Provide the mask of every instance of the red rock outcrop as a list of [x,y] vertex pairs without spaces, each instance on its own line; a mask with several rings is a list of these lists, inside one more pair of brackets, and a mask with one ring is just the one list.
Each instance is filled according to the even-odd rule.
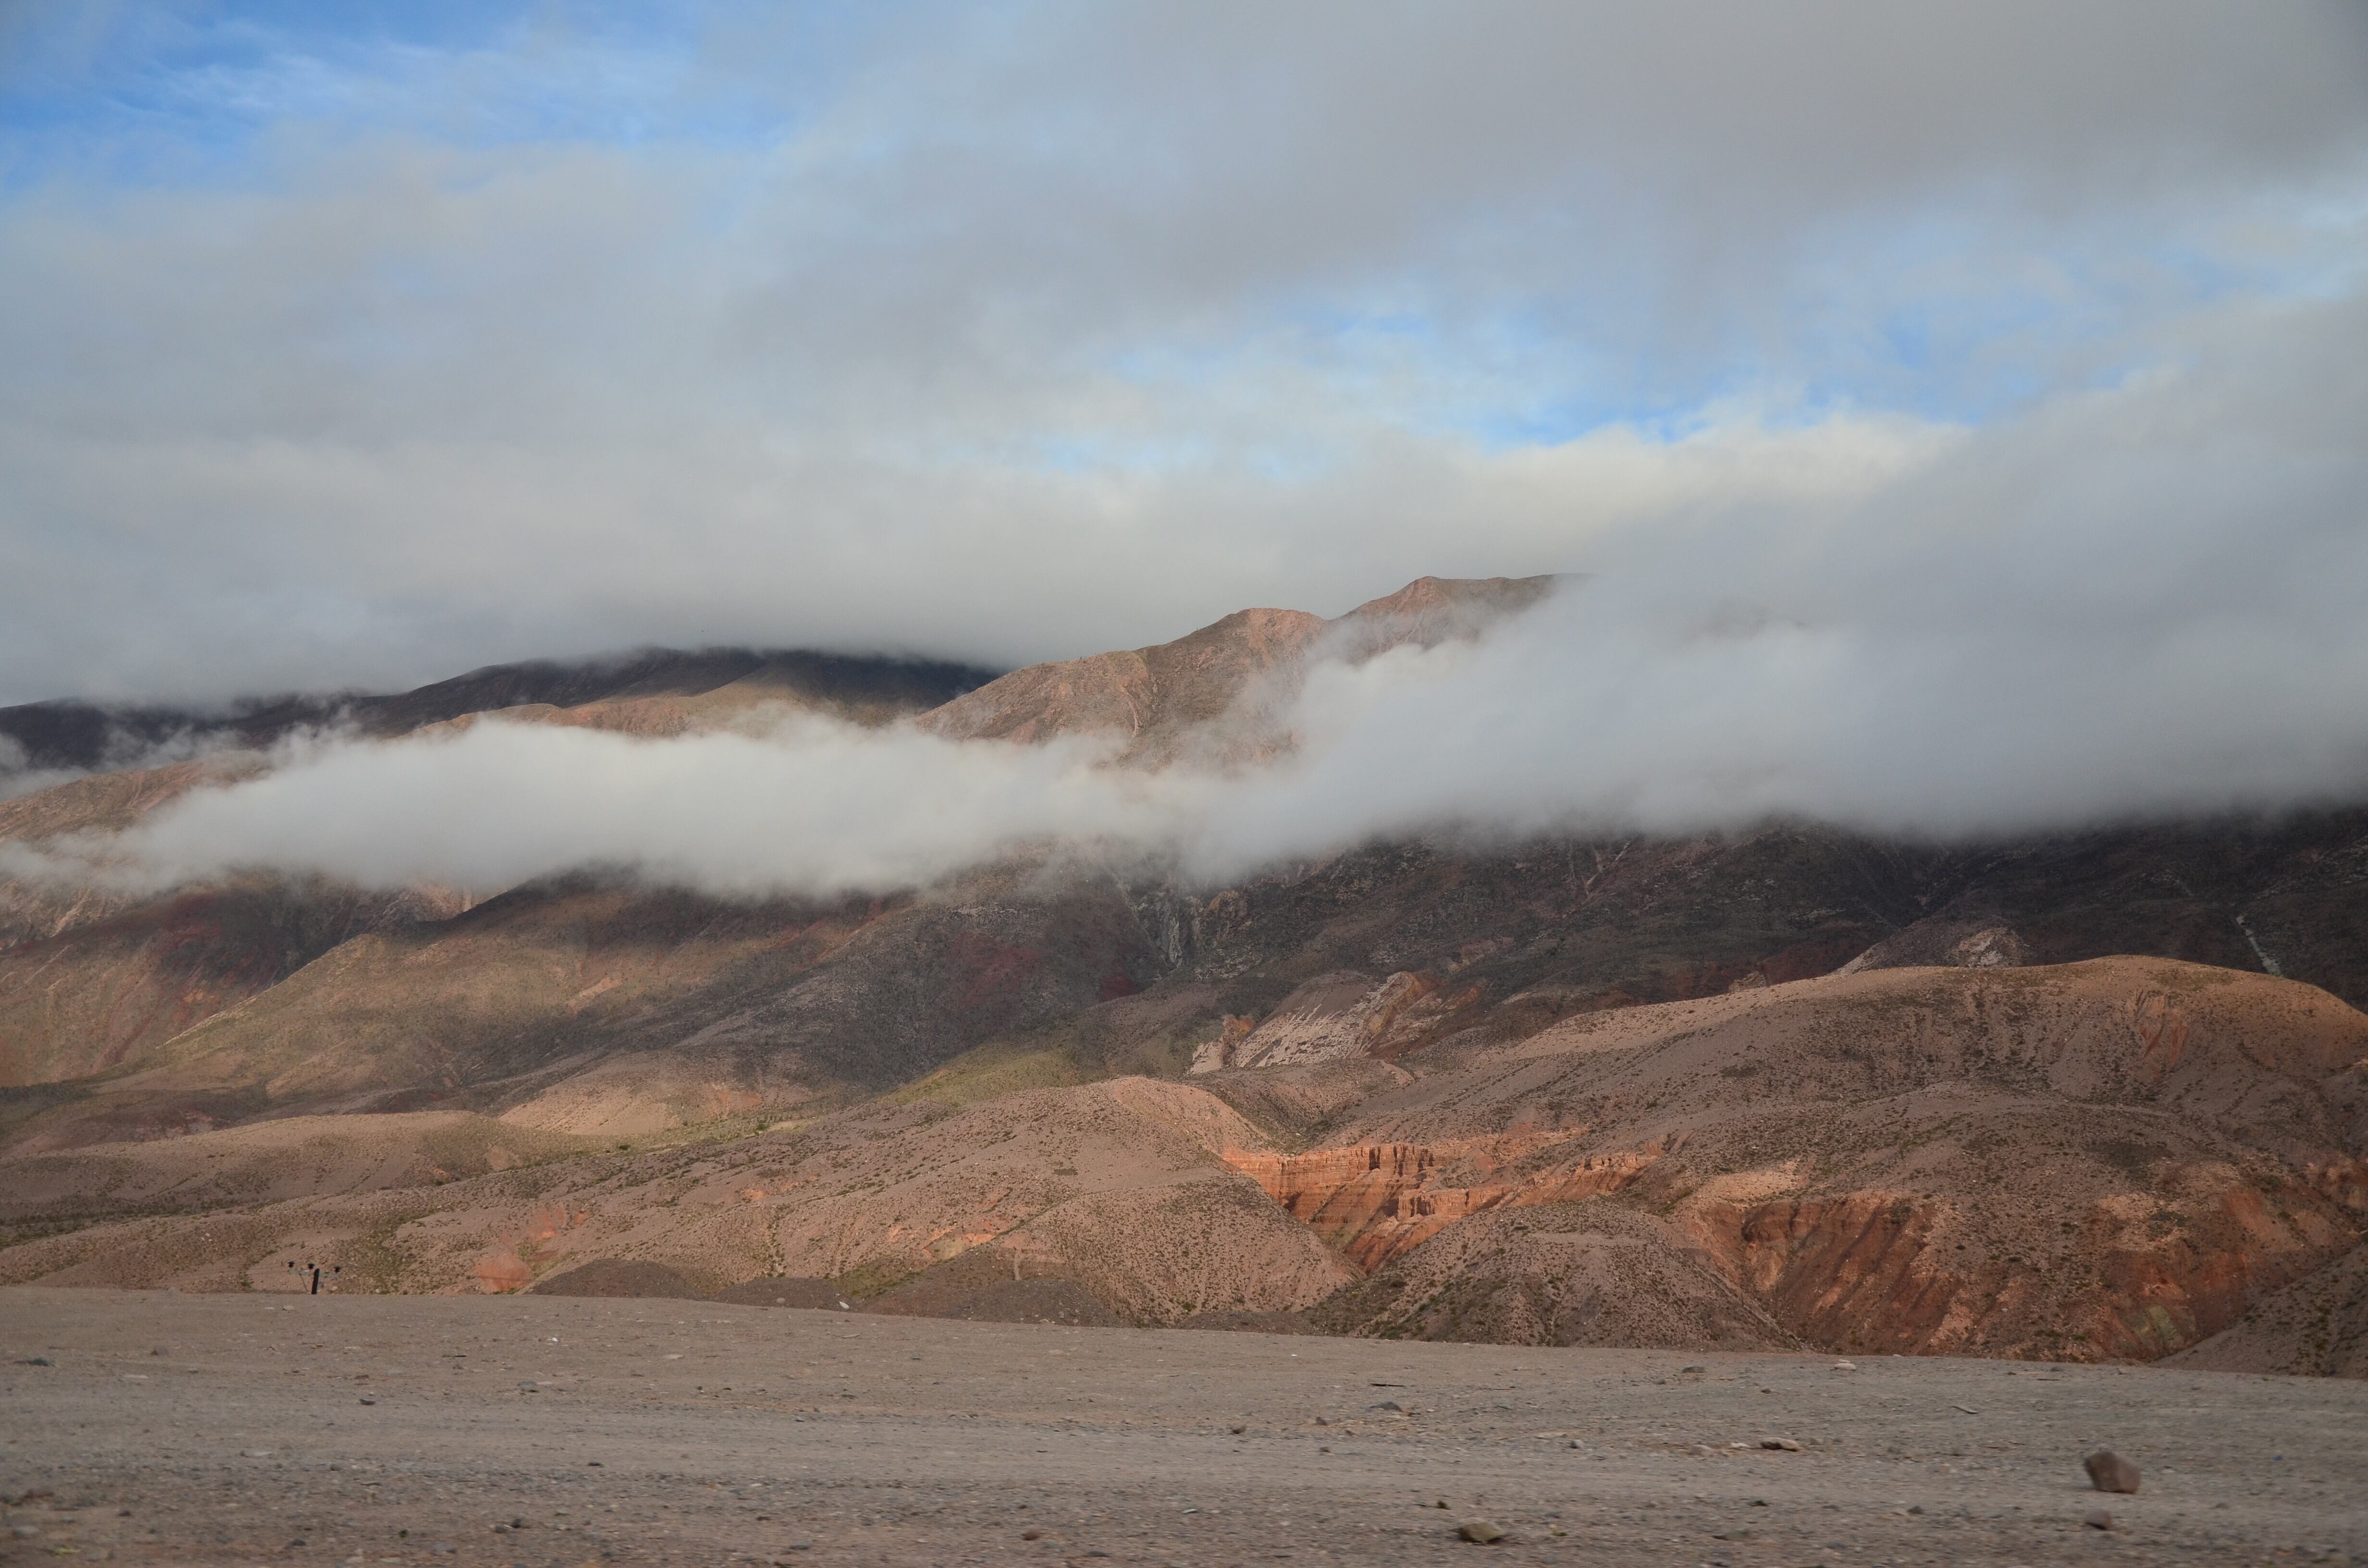
[[1286,1154],[1226,1151],[1225,1163],[1255,1180],[1283,1208],[1369,1272],[1403,1255],[1456,1221],[1494,1208],[1564,1201],[1617,1191],[1651,1163],[1658,1152],[1539,1161],[1539,1155],[1569,1138],[1515,1135],[1499,1139],[1463,1140],[1434,1145],[1397,1144],[1360,1145]]

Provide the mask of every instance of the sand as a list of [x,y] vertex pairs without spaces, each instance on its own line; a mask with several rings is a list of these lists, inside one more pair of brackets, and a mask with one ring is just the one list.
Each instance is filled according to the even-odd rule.
[[[222,1294],[14,1289],[0,1292],[0,1559],[217,1563],[966,1562],[1178,1563],[1469,1562],[1781,1564],[2368,1562],[2368,1384],[2222,1373],[1872,1357],[1841,1372],[1832,1358],[1415,1344],[1180,1330],[1061,1329],[666,1301]],[[2085,1489],[2080,1457],[2108,1444],[2145,1467],[2144,1492],[2110,1499]],[[1511,1538],[1487,1549],[1454,1540],[1458,1521],[1489,1517]],[[2110,1532],[2082,1523],[2098,1506],[2114,1516]]]

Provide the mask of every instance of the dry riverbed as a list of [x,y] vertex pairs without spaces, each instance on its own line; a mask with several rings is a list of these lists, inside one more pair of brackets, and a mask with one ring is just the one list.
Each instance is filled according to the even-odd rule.
[[[1411,1344],[1183,1331],[1076,1330],[640,1300],[218,1295],[14,1289],[0,1291],[0,1561],[393,1564],[1118,1562],[1197,1564],[1479,1562],[1753,1564],[2368,1562],[2368,1383],[1956,1360],[1697,1354]],[[2108,1498],[2087,1489],[2080,1457],[2108,1445],[2144,1467],[2142,1493]],[[1458,1540],[1457,1525],[1485,1517],[1508,1536],[1487,1548]]]

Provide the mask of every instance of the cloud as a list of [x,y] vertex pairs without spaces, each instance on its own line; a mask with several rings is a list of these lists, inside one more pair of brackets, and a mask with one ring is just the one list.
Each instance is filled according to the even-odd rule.
[[1627,529],[1602,541],[1592,579],[1477,646],[1410,651],[1311,674],[1301,718],[1311,738],[1301,764],[1247,784],[1199,843],[1201,863],[1226,870],[1388,835],[1453,830],[1502,842],[1535,832],[1686,832],[1788,818],[1911,835],[1964,836],[2224,812],[2268,812],[2368,798],[2368,630],[2348,603],[2368,574],[2367,306],[2348,301],[2266,312],[2241,308],[2188,344],[2185,368],[2072,396],[1964,441],[1846,506]]
[[1173,812],[1178,783],[1119,775],[1095,766],[1110,750],[1091,738],[1037,747],[961,744],[907,730],[881,733],[823,719],[800,719],[764,737],[720,733],[656,742],[570,728],[485,722],[460,733],[387,743],[307,741],[291,747],[271,773],[223,788],[193,792],[120,836],[17,853],[17,874],[80,873],[152,887],[254,866],[329,875],[379,888],[440,882],[492,891],[567,869],[620,870],[733,895],[896,890],[923,884],[977,861],[1063,835],[1144,838],[1145,824]]
[[[979,861],[1062,846],[1213,882],[1382,837],[1507,844],[1538,834],[1683,833],[1793,819],[1908,836],[1959,837],[2368,800],[2368,625],[2355,601],[2368,573],[2368,301],[2233,306],[2179,344],[2180,367],[2060,397],[1994,427],[1891,444],[1848,428],[1821,434],[1842,456],[1775,441],[1797,476],[1789,489],[1755,467],[1759,509],[1672,506],[1655,462],[1635,469],[1654,499],[1598,536],[1588,578],[1475,641],[1315,664],[1281,717],[1301,744],[1279,763],[1235,771],[1124,771],[1093,736],[1032,748],[802,721],[775,733],[647,741],[583,731],[484,722],[455,737],[365,744],[307,743],[268,776],[187,797],[118,840],[14,856],[15,871],[88,872],[78,854],[152,882],[262,865],[390,886],[427,881],[488,889],[567,869],[608,866],[733,895],[916,888]],[[1768,437],[1724,437],[1724,460],[1764,465]],[[1644,448],[1571,454],[1613,476]]]
[[7,151],[0,166],[0,280],[45,308],[0,317],[0,696],[211,697],[298,687],[408,684],[495,659],[723,642],[908,650],[1011,663],[1170,636],[1247,602],[1338,610],[1419,574],[1572,571],[1646,512],[1679,524],[1852,507],[1934,449],[2066,392],[2179,364],[2180,335],[2226,304],[2355,294],[2368,215],[2368,20],[2351,5],[2133,4],[2079,6],[1491,6],[1470,12],[1254,6],[920,8],[854,23],[724,6],[674,26],[536,7],[332,27],[233,9],[30,7],[13,24]]

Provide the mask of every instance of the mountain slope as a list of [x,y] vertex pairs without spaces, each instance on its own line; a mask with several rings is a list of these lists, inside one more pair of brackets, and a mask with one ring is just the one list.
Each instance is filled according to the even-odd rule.
[[[1234,1160],[1288,1209],[1366,1267],[1417,1263],[1426,1247],[1468,1248],[1467,1216],[1595,1199],[1657,1217],[1791,1335],[1837,1349],[2152,1358],[2226,1328],[2254,1301],[2356,1245],[2368,1221],[2368,1017],[2309,986],[2167,960],[2115,959],[2057,968],[1896,969],[1586,1016],[1511,1044],[1449,1043],[1397,1061],[1417,1074],[1335,1114],[1316,1148]],[[1222,1096],[1261,1074],[1237,1070],[1203,1080]]]
[[392,737],[472,714],[529,707],[576,710],[601,704],[627,707],[706,698],[711,710],[770,702],[822,709],[870,723],[934,708],[994,678],[996,672],[949,662],[830,654],[806,651],[723,648],[691,651],[649,649],[616,657],[571,662],[536,661],[490,666],[402,693],[301,695],[236,703],[225,710],[60,699],[0,708],[0,757],[20,772],[118,770],[164,747],[203,752],[265,749],[296,731],[345,726],[370,736]]
[[[0,844],[119,832],[190,790],[247,776],[269,765],[258,751],[298,727],[336,724],[387,738],[495,710],[516,720],[587,725],[655,736],[750,721],[790,709],[818,710],[869,724],[915,713],[981,684],[991,673],[958,665],[776,651],[712,650],[698,653],[646,652],[620,660],[498,665],[400,695],[289,699],[212,715],[159,709],[112,710],[71,703],[0,710],[0,736],[17,739],[34,767],[89,767],[155,744],[239,747],[164,766],[85,775],[0,802]],[[416,948],[427,925],[469,907],[470,896],[438,888],[370,894],[322,881],[255,875],[154,896],[0,877],[0,1085],[62,1082],[141,1064],[166,1040],[276,986],[350,937]],[[412,1033],[458,1026],[461,1055],[493,1050],[507,1022],[443,1010],[424,992]],[[677,906],[653,900],[643,940],[664,947]],[[453,1074],[443,1069],[416,1080],[381,1080],[385,1087],[451,1088]],[[159,1126],[182,1124],[171,1107],[158,1107]],[[553,1025],[571,1017],[563,1001],[547,1011]],[[519,996],[505,1003],[504,1019],[522,1013]],[[383,1016],[387,1003],[352,1000]]]
[[2214,1335],[2169,1358],[2172,1364],[2200,1369],[2294,1376],[2328,1376],[2368,1380],[2368,1246],[2359,1246],[2310,1275],[2253,1304],[2239,1321]]
[[[1122,1080],[1066,1089],[1032,1091],[967,1108],[878,1103],[726,1144],[513,1166],[427,1188],[375,1187],[356,1174],[370,1165],[356,1151],[319,1163],[313,1193],[221,1211],[113,1220],[0,1250],[0,1282],[176,1284],[184,1289],[269,1288],[296,1251],[334,1263],[375,1288],[438,1290],[516,1290],[597,1257],[661,1263],[711,1288],[765,1276],[833,1277],[857,1294],[879,1292],[973,1252],[996,1277],[1069,1279],[1136,1322],[1171,1322],[1205,1308],[1285,1312],[1318,1301],[1354,1272],[1217,1158],[1218,1150],[1263,1142],[1258,1130],[1205,1092],[1178,1085]],[[202,1150],[123,1144],[0,1162],[0,1190],[113,1189],[152,1202],[165,1180],[146,1172],[204,1170],[225,1159],[256,1168],[259,1148],[290,1141],[268,1124],[204,1134]],[[381,1164],[398,1166],[427,1135],[415,1117],[350,1116],[334,1120],[390,1145]],[[308,1145],[325,1136],[318,1119],[302,1123]],[[468,1128],[437,1130],[458,1143]],[[489,1147],[506,1133],[472,1134]]]
[[[515,1122],[365,1114],[233,1128],[172,1142],[117,1144],[0,1160],[7,1218],[35,1221],[74,1193],[85,1228],[0,1249],[0,1279],[224,1287],[271,1278],[295,1251],[328,1257],[384,1289],[512,1290],[596,1258],[660,1264],[710,1290],[769,1276],[826,1278],[858,1304],[959,1311],[1005,1278],[1055,1282],[1125,1322],[1284,1313],[1330,1332],[1542,1343],[1969,1354],[2055,1359],[2146,1359],[2175,1351],[2248,1321],[2283,1334],[2296,1290],[2328,1295],[2368,1226],[2368,1017],[2304,985],[2162,960],[2122,959],[2059,968],[1893,969],[1581,1017],[1512,1044],[1436,1043],[1380,1062],[1227,1070],[1185,1085],[1132,1078],[945,1103],[925,1094],[859,1103],[783,1130],[644,1152],[584,1153]],[[442,1186],[396,1186],[433,1145]]]
[[[2207,1340],[2233,1363],[2345,1367],[2344,1283],[2367,1219],[2368,944],[2368,809],[2135,826],[1981,846],[1892,843],[1802,824],[1689,838],[1374,843],[1216,888],[1064,855],[1025,856],[897,898],[733,901],[586,875],[499,890],[381,894],[254,875],[154,898],[19,883],[0,886],[0,1277],[236,1285],[295,1248],[346,1256],[364,1277],[411,1289],[508,1289],[600,1257],[664,1266],[707,1287],[814,1274],[881,1310],[989,1312],[1050,1302],[1080,1322],[1238,1316],[1355,1334],[2144,1359]],[[594,669],[512,665],[337,712],[370,733],[505,718],[666,736],[809,708],[1006,744],[1105,731],[1121,767],[1245,764],[1296,744],[1283,722],[1304,662],[1477,635],[1550,589],[1544,580],[1423,581],[1330,621],[1292,611],[1247,611],[1167,643],[968,683],[895,666],[828,669],[802,655],[658,654]],[[60,783],[0,804],[0,845],[118,830],[188,790],[271,762],[235,751]]]
[[1425,645],[1478,635],[1492,623],[1534,605],[1551,590],[1553,578],[1462,580],[1425,578],[1328,621],[1303,611],[1258,608],[1240,611],[1168,643],[1022,668],[950,701],[923,720],[925,726],[950,738],[1041,742],[1060,735],[1105,731],[1126,738],[1122,761],[1156,767],[1184,758],[1211,763],[1257,759],[1287,741],[1273,730],[1271,711],[1296,689],[1294,672],[1300,661],[1315,653],[1359,658],[1403,644]]

